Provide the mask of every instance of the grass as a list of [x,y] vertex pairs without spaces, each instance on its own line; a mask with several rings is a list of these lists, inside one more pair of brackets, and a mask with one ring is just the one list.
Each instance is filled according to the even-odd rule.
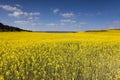
[[119,80],[120,78],[120,31],[112,30],[113,31],[101,32],[92,32],[86,33],[88,32],[68,33],[49,33],[29,32],[1,32],[0,35],[0,80]]

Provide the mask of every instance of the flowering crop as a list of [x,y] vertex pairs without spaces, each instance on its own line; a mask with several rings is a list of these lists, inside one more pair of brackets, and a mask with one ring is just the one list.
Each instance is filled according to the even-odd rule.
[[88,32],[70,33],[46,33],[26,32],[1,32],[0,35],[0,80],[119,80],[120,78],[120,31],[109,31],[107,32],[99,32],[93,33],[95,32],[86,33]]

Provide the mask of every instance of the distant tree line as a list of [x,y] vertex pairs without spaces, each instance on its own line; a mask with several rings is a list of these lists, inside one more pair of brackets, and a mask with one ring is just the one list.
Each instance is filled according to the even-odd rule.
[[1,23],[0,24],[0,32],[17,32],[24,31],[28,31],[30,30],[19,29],[21,28],[11,26],[5,25]]
[[88,30],[84,32],[106,32],[110,30],[120,30],[119,28],[115,28],[117,29],[113,29],[101,30]]
[[84,31],[87,32],[107,32],[107,30],[86,30],[88,31]]

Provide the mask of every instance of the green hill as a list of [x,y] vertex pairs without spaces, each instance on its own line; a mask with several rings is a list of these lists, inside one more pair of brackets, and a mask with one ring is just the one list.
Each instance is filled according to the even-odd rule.
[[16,32],[23,31],[27,31],[29,30],[19,29],[21,28],[11,26],[5,25],[1,23],[0,24],[0,32]]

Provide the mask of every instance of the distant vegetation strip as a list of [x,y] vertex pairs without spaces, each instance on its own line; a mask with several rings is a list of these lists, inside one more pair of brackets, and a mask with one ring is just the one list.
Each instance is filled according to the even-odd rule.
[[[80,31],[36,31],[26,30],[16,27],[5,25],[1,23],[0,24],[0,32],[18,32],[22,31],[31,32],[36,32],[49,33],[76,33]],[[106,30],[88,30],[84,32],[106,32],[110,30],[120,30],[120,29],[110,29]]]
[[77,33],[77,31],[35,31],[33,32],[37,32],[48,33]]
[[110,30],[120,30],[120,29],[109,29],[105,30],[88,30],[84,32],[106,32]]
[[86,30],[88,31],[84,31],[87,32],[107,32],[107,30]]
[[1,23],[0,24],[0,32],[16,32],[25,31],[30,32],[30,30],[27,30],[21,29],[17,27],[16,27],[5,25]]

